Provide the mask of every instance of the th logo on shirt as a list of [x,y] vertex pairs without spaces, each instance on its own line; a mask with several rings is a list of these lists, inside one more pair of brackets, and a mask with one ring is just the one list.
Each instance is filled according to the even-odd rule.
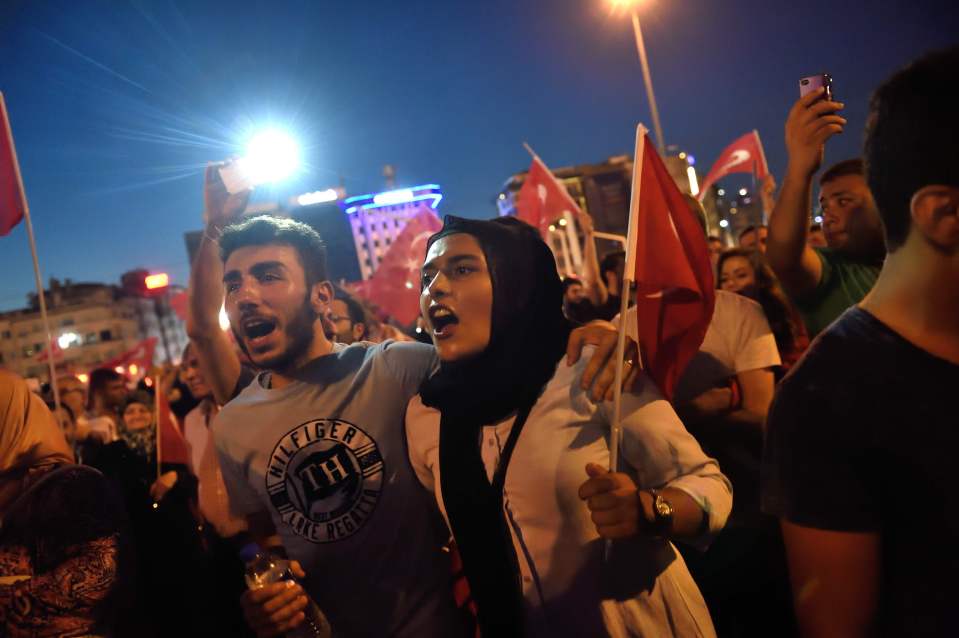
[[345,421],[330,419],[316,419],[300,425],[287,433],[274,447],[266,476],[266,486],[273,506],[295,533],[312,542],[325,543],[346,539],[357,532],[370,517],[378,501],[382,486],[384,464],[375,441],[360,428]]

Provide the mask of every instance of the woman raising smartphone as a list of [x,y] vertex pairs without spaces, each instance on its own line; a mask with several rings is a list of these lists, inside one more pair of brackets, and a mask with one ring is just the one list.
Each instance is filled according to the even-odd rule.
[[[715,633],[704,601],[671,539],[703,544],[722,527],[731,507],[731,487],[714,461],[706,457],[651,381],[642,377],[637,392],[623,395],[621,467],[608,471],[611,404],[592,402],[579,384],[583,366],[560,363],[570,328],[562,312],[563,292],[551,252],[532,227],[512,218],[478,221],[447,217],[444,228],[430,239],[423,271],[421,309],[439,355],[440,367],[411,402],[406,417],[411,461],[424,485],[434,492],[460,553],[483,636],[711,636]],[[605,539],[614,539],[611,555],[604,559]]]

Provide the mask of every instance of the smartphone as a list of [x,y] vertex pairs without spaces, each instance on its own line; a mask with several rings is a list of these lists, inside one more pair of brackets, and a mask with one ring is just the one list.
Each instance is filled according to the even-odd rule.
[[255,185],[252,181],[244,172],[239,161],[231,161],[219,167],[218,172],[229,194],[233,194],[253,189]]
[[833,101],[832,82],[832,77],[826,73],[805,77],[800,80],[800,94],[802,98],[820,88],[824,88],[825,90],[820,100]]

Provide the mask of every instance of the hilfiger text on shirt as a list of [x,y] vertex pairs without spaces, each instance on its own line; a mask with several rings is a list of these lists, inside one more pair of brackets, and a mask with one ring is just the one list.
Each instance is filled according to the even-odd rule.
[[381,495],[384,463],[375,440],[355,424],[336,419],[315,419],[299,425],[288,432],[278,441],[271,454],[266,474],[266,486],[272,506],[294,533],[314,543],[327,543],[345,539],[356,533],[372,515]]

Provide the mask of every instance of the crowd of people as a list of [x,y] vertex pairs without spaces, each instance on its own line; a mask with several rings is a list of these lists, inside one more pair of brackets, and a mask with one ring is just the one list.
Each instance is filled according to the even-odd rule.
[[[583,277],[560,277],[551,251],[533,228],[511,217],[482,222],[448,216],[423,258],[418,329],[408,337],[328,278],[324,242],[311,227],[289,219],[244,215],[250,192],[228,193],[214,165],[205,174],[205,230],[191,268],[187,349],[157,385],[131,382],[110,369],[58,379],[59,405],[48,405],[19,378],[0,371],[0,636],[281,636],[302,627],[311,604],[320,607],[336,636],[785,636],[952,635],[958,625],[952,540],[959,537],[951,462],[959,443],[950,391],[959,386],[959,173],[956,93],[959,48],[928,55],[893,75],[874,92],[862,155],[821,170],[827,141],[847,129],[842,105],[816,91],[797,100],[784,122],[788,162],[778,194],[771,176],[762,184],[768,224],[744,228],[733,247],[708,233],[705,212],[693,197],[682,212],[700,220],[716,277],[715,307],[705,337],[669,400],[639,366],[635,306],[626,313],[627,360],[615,357],[626,254],[598,255],[587,216]],[[291,578],[247,590],[241,554],[254,549],[290,560]],[[186,449],[179,457],[158,448],[158,401],[168,401]],[[621,440],[610,438],[616,368],[623,366]],[[822,225],[810,223],[816,174]],[[217,317],[224,302],[232,330],[221,330]]]

